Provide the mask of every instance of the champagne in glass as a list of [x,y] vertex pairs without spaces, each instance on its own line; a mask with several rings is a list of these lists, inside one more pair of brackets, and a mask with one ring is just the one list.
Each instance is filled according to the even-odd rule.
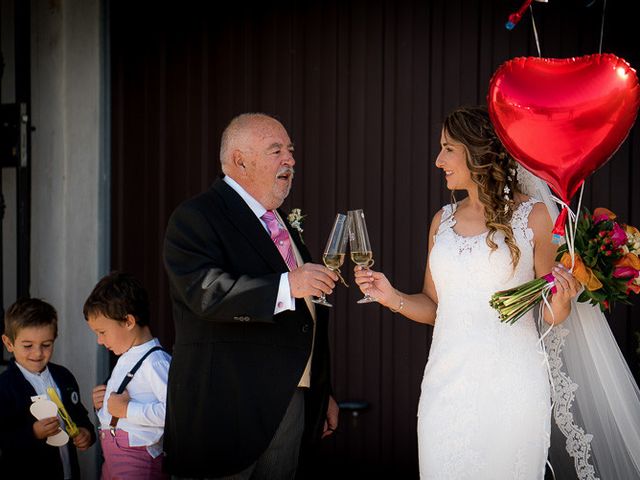
[[358,265],[367,266],[365,267],[371,266],[369,262],[372,262],[372,251],[365,252],[361,252],[351,252],[351,258],[353,262]]
[[326,254],[326,252],[323,256],[323,262],[326,267],[334,271],[339,269],[342,265],[344,261],[345,253],[337,254]]
[[[337,273],[344,284],[339,268],[343,265],[346,250],[347,232],[347,216],[343,214],[338,213],[336,217],[328,240],[323,255],[323,262],[327,268]],[[312,302],[329,307],[333,307],[326,299],[324,292],[319,298],[312,298]]]
[[[365,268],[373,266],[374,262],[363,211],[360,209],[356,210],[352,210],[348,212],[349,224],[349,236],[351,256],[351,260],[356,264]],[[356,303],[369,303],[377,301],[367,294]]]

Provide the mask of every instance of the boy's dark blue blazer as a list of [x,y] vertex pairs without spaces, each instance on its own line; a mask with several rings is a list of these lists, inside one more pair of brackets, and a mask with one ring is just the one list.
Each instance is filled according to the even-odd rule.
[[[35,439],[32,426],[36,419],[30,412],[31,399],[36,393],[17,366],[12,358],[6,371],[0,375],[0,476],[7,479],[20,478],[45,478],[64,479],[63,468],[58,447],[49,446],[44,440]],[[48,368],[62,395],[61,399],[73,421],[80,427],[87,428],[91,434],[93,444],[96,438],[94,427],[89,418],[87,411],[80,401],[79,387],[72,373],[63,366],[49,363]],[[76,449],[71,440],[68,444],[73,478],[80,478]]]

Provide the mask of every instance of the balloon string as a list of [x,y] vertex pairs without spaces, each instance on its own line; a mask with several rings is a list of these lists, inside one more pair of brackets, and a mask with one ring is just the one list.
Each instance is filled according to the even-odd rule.
[[[538,342],[538,351],[543,357],[543,363],[546,367],[552,391],[555,392],[555,386],[548,355],[544,340],[551,331],[555,325],[555,316],[548,299],[551,290],[555,283],[554,281],[545,286],[542,292],[542,301],[539,308],[538,323],[538,328],[540,335]],[[543,334],[543,327],[545,323],[544,318],[544,310],[549,309],[552,320],[552,322]],[[555,394],[552,398],[552,402],[550,408],[552,414],[555,404]]]
[[580,192],[578,200],[577,211],[576,209],[577,214],[573,220],[573,224],[570,223],[570,229],[572,229],[571,235],[572,239],[572,243],[571,244],[573,251],[571,255],[572,261],[572,265],[571,272],[575,264],[575,239],[577,231],[578,224],[584,190],[584,180],[581,185]]
[[566,240],[568,253],[570,254],[572,263],[570,271],[573,271],[575,264],[575,239],[579,217],[578,217],[581,207],[584,190],[584,181],[581,186],[578,203],[578,210],[577,208],[578,215],[571,209],[567,203],[551,194],[552,200],[556,202],[562,208],[566,209],[568,213],[567,220],[568,227],[566,230],[565,236]]
[[607,0],[604,0],[603,5],[602,15],[601,28],[600,35],[599,50],[599,54],[603,53],[602,52],[603,36],[605,19],[606,1]]
[[542,57],[538,34],[534,17],[532,5],[530,3],[529,7],[531,15],[532,24],[534,36],[535,41],[538,54],[538,57]]
[[583,197],[584,189],[584,181],[581,186],[578,201],[577,214],[573,214],[570,210],[571,215],[567,218],[568,227],[567,244],[568,248],[571,258],[571,262],[572,262],[570,271],[572,272],[575,265],[575,240],[581,207]]

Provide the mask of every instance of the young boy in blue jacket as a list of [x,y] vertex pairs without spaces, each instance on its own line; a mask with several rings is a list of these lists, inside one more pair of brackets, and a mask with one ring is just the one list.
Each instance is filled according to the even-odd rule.
[[[57,313],[51,305],[39,299],[24,299],[18,301],[7,310],[5,317],[5,329],[1,339],[8,351],[14,355],[9,364],[7,370],[0,375],[0,475],[4,478],[33,478],[76,479],[80,477],[76,450],[86,450],[95,442],[96,436],[86,410],[80,400],[79,387],[72,373],[64,367],[50,362],[57,333]],[[69,415],[79,428],[80,433],[62,447],[52,446],[46,443],[47,437],[54,435],[63,427],[58,416],[37,420],[30,411],[33,396],[46,394],[49,387],[55,388]]]

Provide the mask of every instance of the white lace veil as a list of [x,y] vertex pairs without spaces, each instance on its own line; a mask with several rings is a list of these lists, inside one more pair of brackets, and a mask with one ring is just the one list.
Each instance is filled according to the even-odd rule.
[[[610,329],[606,319],[597,306],[574,302],[572,312],[564,322],[552,328],[544,338],[551,373],[554,418],[550,451],[550,460],[557,480],[577,479],[627,480],[640,479],[640,391]],[[547,184],[520,166],[518,166],[518,179],[524,193],[544,201],[553,220],[558,216],[558,210]]]

